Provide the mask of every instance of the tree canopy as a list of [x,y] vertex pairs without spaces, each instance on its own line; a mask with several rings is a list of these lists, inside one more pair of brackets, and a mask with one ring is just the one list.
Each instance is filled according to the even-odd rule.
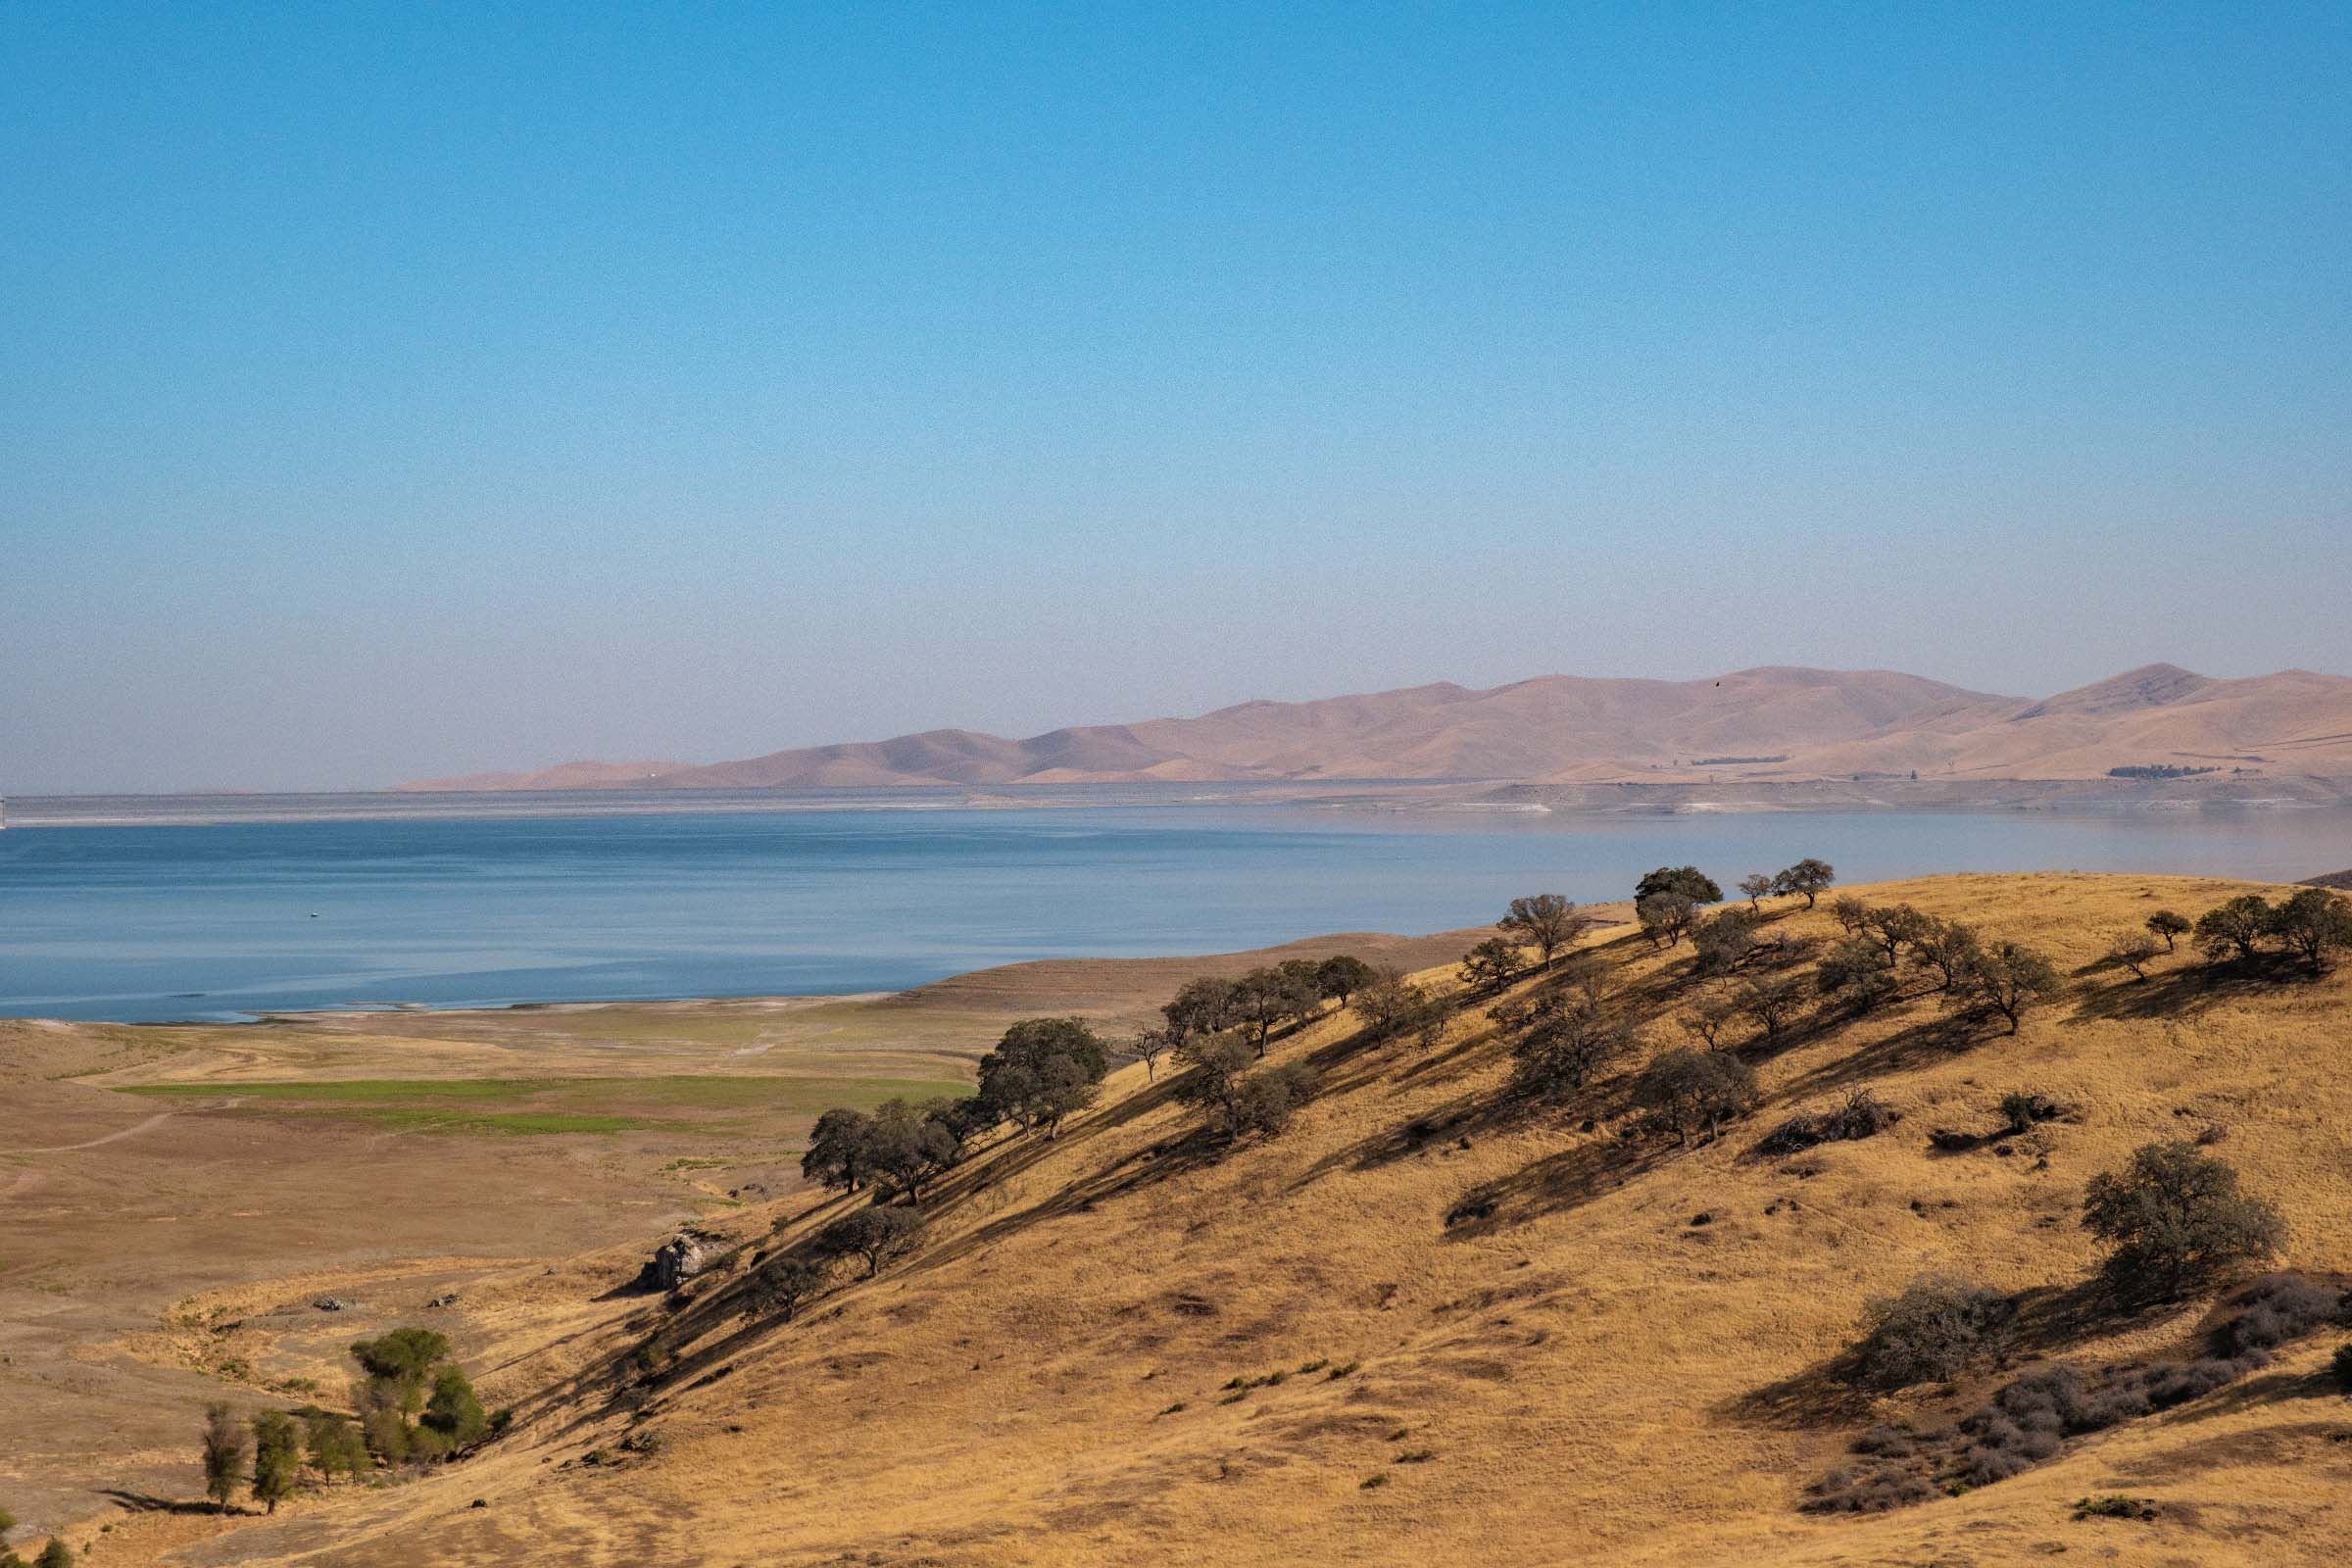
[[237,1485],[246,1478],[247,1436],[231,1407],[221,1402],[208,1406],[201,1447],[201,1457],[206,1493],[218,1511],[224,1512]]
[[1087,1025],[1075,1016],[1020,1020],[1008,1027],[996,1048],[982,1057],[978,1069],[979,1100],[992,1115],[1012,1120],[1025,1130],[1043,1130],[1050,1139],[1057,1134],[1060,1121],[1093,1102],[1110,1062],[1107,1045]]
[[1772,891],[1778,894],[1802,894],[1808,909],[1813,907],[1819,895],[1833,885],[1836,879],[1833,866],[1823,859],[1807,857],[1776,874]]
[[2235,1262],[2265,1259],[2284,1245],[2285,1225],[2276,1209],[2264,1200],[2240,1192],[2236,1170],[2185,1140],[2150,1143],[2136,1150],[2125,1170],[2096,1174],[2085,1188],[2082,1223],[2096,1236],[2114,1245],[2105,1266],[2110,1278],[2129,1290],[2170,1298]]
[[876,1206],[863,1208],[831,1223],[817,1238],[826,1250],[862,1256],[867,1263],[867,1277],[875,1277],[884,1265],[909,1253],[917,1244],[923,1227],[920,1217],[911,1209]]
[[1481,939],[1465,954],[1461,963],[1462,983],[1474,989],[1497,988],[1508,984],[1524,972],[1526,967],[1519,945],[1503,937]]
[[1690,864],[1679,867],[1658,867],[1643,875],[1638,883],[1635,892],[1636,902],[1659,894],[1680,894],[1699,906],[1720,903],[1724,897],[1718,884]]
[[1745,1113],[1755,1101],[1756,1087],[1753,1072],[1736,1058],[1722,1052],[1676,1049],[1659,1054],[1635,1082],[1634,1099],[1660,1125],[1675,1133],[1678,1143],[1688,1144],[1694,1132],[1704,1128],[1711,1136],[1724,1122]]
[[2248,894],[2235,897],[2200,915],[2194,927],[2196,944],[2214,961],[2234,957],[2241,961],[2254,957],[2273,928],[2274,911],[2268,901],[2259,895]]
[[292,1494],[299,1478],[301,1456],[298,1431],[292,1419],[282,1411],[269,1410],[257,1414],[252,1420],[253,1447],[251,1486],[253,1496],[272,1514],[279,1501]]
[[1352,955],[1342,954],[1326,958],[1316,966],[1315,979],[1319,995],[1344,1006],[1356,995],[1377,978],[1377,971],[1366,961]]
[[1572,902],[1557,894],[1547,893],[1512,899],[1504,916],[1496,922],[1497,928],[1518,937],[1523,944],[1537,948],[1540,967],[1548,968],[1558,951],[1572,944],[1592,922]]

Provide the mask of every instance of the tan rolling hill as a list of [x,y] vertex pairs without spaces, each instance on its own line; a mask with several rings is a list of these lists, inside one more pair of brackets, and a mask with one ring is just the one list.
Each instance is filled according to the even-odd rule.
[[[2102,960],[2109,933],[2166,906],[2196,913],[2244,888],[2183,877],[1956,876],[1865,890],[2049,950],[2066,989],[2014,1035],[1955,1021],[1916,971],[1898,1004],[1859,1020],[1816,1013],[1780,1042],[1726,1040],[1756,1067],[1766,1099],[1755,1115],[1691,1148],[1641,1130],[1626,1096],[1630,1068],[1681,1038],[1672,1020],[1696,995],[1688,946],[1663,955],[1619,930],[1591,941],[1644,1047],[1564,1105],[1538,1109],[1505,1094],[1510,1059],[1479,998],[1436,1041],[1368,1039],[1345,1012],[1275,1043],[1274,1059],[1309,1064],[1318,1090],[1283,1136],[1225,1148],[1138,1065],[1055,1140],[1004,1138],[981,1150],[927,1199],[922,1249],[871,1280],[851,1269],[790,1323],[745,1297],[747,1252],[674,1297],[614,1297],[644,1245],[482,1282],[468,1346],[517,1428],[476,1458],[384,1491],[349,1490],[178,1547],[175,1563],[882,1564],[882,1568],[1204,1563],[2007,1564],[2049,1559],[2259,1567],[2336,1560],[2352,1530],[2352,1409],[2325,1370],[2344,1328],[2310,1333],[2230,1386],[2066,1443],[2021,1475],[1877,1515],[1806,1512],[1808,1493],[1876,1422],[1950,1419],[2025,1370],[2196,1355],[2218,1297],[2124,1311],[2086,1288],[2098,1253],[2076,1221],[2085,1182],[2150,1140],[2194,1137],[2229,1158],[2290,1225],[2280,1265],[2334,1278],[2352,1262],[2352,1079],[2342,1071],[2352,965],[2324,980],[2217,975],[2184,950],[2137,981]],[[2004,1368],[1874,1396],[1832,1377],[1867,1296],[1895,1292],[1924,1269],[1972,1275],[2018,1303]],[[1757,1149],[1765,1130],[1865,1088],[1901,1115],[1879,1136],[1776,1154]],[[711,1222],[748,1249],[777,1250],[866,1200],[790,1196]],[[2064,1112],[2022,1137],[2000,1136],[1996,1102],[2012,1089],[2047,1095]],[[1770,929],[1791,939],[1834,940],[1830,913],[1782,906]],[[2130,1518],[2079,1514],[2078,1498],[2130,1497]]]
[[406,789],[638,787],[671,789],[1172,781],[1493,780],[1562,784],[1721,781],[1787,783],[1870,776],[1955,780],[2100,779],[2116,767],[2188,769],[2235,778],[2352,778],[2352,678],[2300,671],[2221,681],[2159,663],[2037,702],[1980,693],[1895,672],[1766,667],[1688,682],[1547,676],[1479,692],[1448,683],[1302,703],[1251,702],[1196,717],[1062,729],[1021,741],[952,729],[880,741],[786,751],[756,759],[645,773],[644,766],[573,763],[546,772],[420,783]]
[[640,788],[652,781],[674,773],[689,764],[659,761],[611,763],[588,760],[576,760],[527,772],[491,772],[441,779],[419,781],[402,786],[406,790],[424,792],[459,792]]

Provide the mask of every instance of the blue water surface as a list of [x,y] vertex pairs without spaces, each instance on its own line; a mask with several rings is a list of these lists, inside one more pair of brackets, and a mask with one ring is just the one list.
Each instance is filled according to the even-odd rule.
[[1946,870],[2096,869],[2183,871],[2285,879],[2352,863],[2352,811],[2241,808],[2127,813],[1825,811],[1673,816],[1314,809],[1308,806],[1101,806],[1041,809],[867,808],[480,816],[444,812],[377,818],[12,827],[0,834],[0,1014],[131,1020],[235,1017],[282,1009],[858,992],[900,988],[989,964],[1048,956],[1177,955],[1235,950],[1338,930],[1432,931],[1491,921],[1512,895],[1554,890],[1586,902],[1624,897],[1645,867],[1694,861],[1724,881],[1820,854],[1851,881]]

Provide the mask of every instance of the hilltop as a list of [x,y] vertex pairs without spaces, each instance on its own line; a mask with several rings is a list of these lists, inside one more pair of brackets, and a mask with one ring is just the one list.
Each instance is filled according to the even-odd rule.
[[2297,670],[2227,681],[2157,663],[2038,701],[1982,693],[1897,672],[1764,667],[1690,681],[1546,676],[1481,691],[1447,683],[1300,703],[1250,702],[1195,717],[1061,729],[1020,740],[957,729],[796,750],[707,765],[570,763],[537,771],[416,781],[404,790],[662,789],[1170,782],[1500,780],[1550,785],[1726,782],[1774,786],[1875,779],[1974,784],[1989,780],[2102,780],[2118,768],[2150,778],[2352,778],[2352,678]]
[[[1622,924],[1585,939],[1612,1008],[1642,1034],[1635,1055],[1561,1102],[1540,1106],[1510,1094],[1510,1045],[1491,1014],[1544,988],[1542,978],[1456,1002],[1436,1031],[1385,1036],[1343,1008],[1274,1040],[1268,1061],[1306,1066],[1316,1089],[1284,1134],[1224,1147],[1172,1092],[1169,1068],[1123,1067],[1056,1138],[994,1133],[926,1197],[920,1249],[871,1281],[846,1275],[790,1322],[747,1292],[753,1266],[868,1200],[797,1192],[710,1217],[707,1228],[738,1252],[674,1297],[630,1296],[626,1286],[655,1237],[482,1280],[461,1339],[516,1428],[477,1457],[384,1492],[352,1491],[187,1546],[173,1561],[389,1565],[424,1560],[932,1565],[1452,1560],[1797,1564],[2035,1560],[2066,1549],[2123,1563],[2320,1561],[2352,1531],[2352,1414],[2324,1370],[2341,1330],[2301,1339],[2222,1391],[2076,1439],[2014,1477],[1877,1515],[1825,1514],[1805,1507],[1873,1425],[1952,1418],[2031,1369],[2194,1357],[2222,1297],[2125,1310],[2089,1289],[2098,1250],[2077,1221],[2085,1183],[2151,1140],[2189,1138],[2227,1157],[2290,1225],[2278,1265],[2331,1278],[2352,1258],[2352,1197],[2343,1186],[2352,1088],[2341,1069],[2352,964],[2322,980],[2208,967],[2184,945],[2136,979],[2107,956],[2111,936],[2163,906],[2193,914],[2254,888],[2187,877],[1950,876],[1852,891],[2047,950],[2064,989],[2012,1034],[1954,1016],[1908,964],[1902,998],[1861,1017],[1816,1004],[1776,1043],[1736,1027],[1724,1044],[1753,1065],[1764,1098],[1755,1112],[1686,1148],[1642,1130],[1627,1086],[1699,998],[1689,943],[1661,951]],[[1968,1275],[2017,1303],[2005,1363],[1895,1392],[1858,1390],[1837,1377],[1867,1297],[1892,1294],[1925,1269]],[[1766,1135],[1864,1090],[1897,1119],[1862,1140],[1777,1146]],[[1770,902],[1768,937],[1817,954],[1840,936],[1831,908]],[[2040,1097],[2029,1130],[2005,1132],[2001,1100]],[[2078,1515],[2079,1497],[2129,1496],[2132,1518]]]

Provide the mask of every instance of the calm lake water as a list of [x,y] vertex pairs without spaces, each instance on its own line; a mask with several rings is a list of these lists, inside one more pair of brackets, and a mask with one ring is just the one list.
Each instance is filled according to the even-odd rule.
[[[1646,867],[1693,861],[1724,881],[1820,854],[1849,882],[1949,870],[2096,869],[2198,872],[2289,880],[2352,864],[2352,811],[2338,808],[2115,812],[1791,812],[1665,816],[1320,809],[1303,806],[1138,804],[1133,794],[1092,806],[1009,811],[916,799],[760,800],[630,815],[611,801],[490,804],[387,802],[404,815],[273,820],[260,807],[13,802],[0,844],[0,1014],[136,1020],[237,1017],[264,1010],[416,1004],[439,1005],[890,990],[995,963],[1047,956],[1166,955],[1233,950],[1336,930],[1429,931],[1487,922],[1516,894],[1556,890],[1584,902],[1623,897]],[[145,825],[41,825],[143,814],[165,818]],[[349,801],[277,813],[367,808]]]

